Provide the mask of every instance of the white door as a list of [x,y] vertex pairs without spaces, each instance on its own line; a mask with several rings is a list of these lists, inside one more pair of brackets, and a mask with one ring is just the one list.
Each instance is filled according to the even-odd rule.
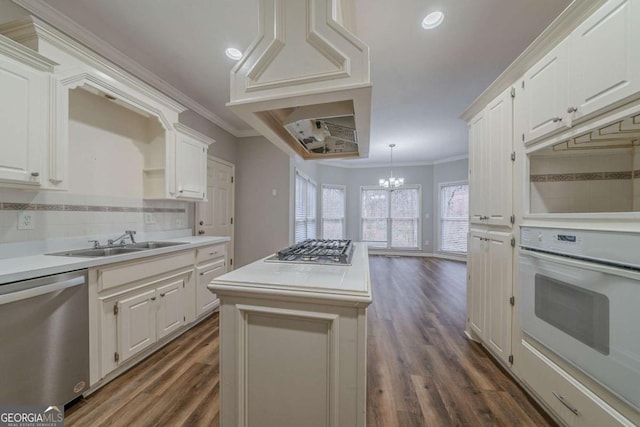
[[176,133],[176,198],[182,198],[200,200],[206,200],[206,184],[205,180],[207,164],[206,156],[207,148],[205,144],[187,135],[177,132]]
[[482,223],[484,220],[484,196],[486,185],[486,176],[485,153],[486,139],[484,114],[484,110],[472,119],[469,126],[469,137],[470,167],[469,180],[470,192],[469,211],[471,223]]
[[481,338],[484,339],[485,319],[485,276],[487,252],[487,245],[485,244],[486,232],[475,230],[471,230],[469,236],[468,253],[469,259],[468,268],[469,280],[467,306],[470,329]]
[[31,68],[15,61],[8,57],[0,56],[0,92],[2,100],[0,104],[0,180],[33,185],[39,185],[43,170],[42,154],[44,150],[45,134],[45,117],[48,95],[46,88],[46,76]]
[[156,317],[155,290],[150,290],[117,302],[118,309],[117,324],[118,345],[119,361],[122,362],[156,342]]
[[486,333],[485,340],[492,351],[506,362],[511,354],[512,308],[509,300],[513,295],[512,267],[513,263],[513,248],[511,244],[512,233],[496,232],[489,231],[487,235],[488,256],[486,266],[487,270],[485,274],[486,280]]
[[225,273],[226,271],[226,261],[222,259],[212,263],[197,268],[198,274],[197,282],[196,299],[197,303],[196,312],[197,316],[209,311],[217,306],[218,302],[217,295],[209,290],[207,286],[213,279]]
[[485,215],[488,216],[487,222],[491,225],[511,226],[510,219],[512,212],[513,162],[510,157],[513,150],[513,99],[511,95],[511,87],[496,99],[488,105],[486,111],[487,141],[485,145],[486,153],[485,160],[486,176],[485,180],[486,188],[481,197],[485,200]]
[[568,103],[568,42],[566,38],[556,46],[525,74],[523,81],[524,102],[526,106],[526,116],[523,142],[527,143],[540,138],[556,130],[569,126],[570,124],[566,118]]
[[610,0],[570,34],[570,63],[570,103],[566,108],[577,108],[572,114],[573,119],[587,115],[634,94],[640,90],[640,48],[637,44],[640,40],[640,2],[633,0]]
[[156,292],[158,308],[157,313],[157,328],[158,339],[162,338],[185,324],[184,295],[185,278],[182,278],[162,286],[158,287]]
[[234,209],[234,174],[235,168],[233,164],[214,158],[210,156],[207,161],[207,191],[209,195],[207,201],[196,204],[196,229],[198,235],[219,236],[227,236],[231,237],[228,248],[228,252],[230,268],[233,268],[233,237],[234,227],[233,223]]

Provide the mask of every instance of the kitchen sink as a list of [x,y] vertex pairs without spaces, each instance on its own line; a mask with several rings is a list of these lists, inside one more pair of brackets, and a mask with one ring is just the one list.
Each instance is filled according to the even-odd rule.
[[141,242],[133,244],[127,245],[125,246],[128,248],[151,249],[161,248],[174,246],[179,245],[188,244],[185,242],[172,242],[150,241],[145,242]]
[[111,248],[103,248],[95,249],[97,248],[87,249],[75,250],[56,253],[48,254],[49,255],[66,256],[75,257],[103,257],[142,251],[145,250],[141,248],[123,247],[115,247]]
[[95,248],[75,250],[53,253],[46,255],[77,257],[104,257],[139,252],[147,250],[174,246],[188,244],[185,242],[164,242],[149,241],[145,242],[141,242],[124,246],[101,248]]

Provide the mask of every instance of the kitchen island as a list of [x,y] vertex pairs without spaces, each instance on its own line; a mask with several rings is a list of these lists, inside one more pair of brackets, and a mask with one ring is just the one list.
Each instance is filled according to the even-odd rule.
[[221,426],[259,426],[263,427],[298,426],[365,426],[366,396],[366,308],[372,302],[367,248],[364,244],[356,243],[351,265],[321,265],[268,262],[263,259],[216,278],[207,286],[220,297]]

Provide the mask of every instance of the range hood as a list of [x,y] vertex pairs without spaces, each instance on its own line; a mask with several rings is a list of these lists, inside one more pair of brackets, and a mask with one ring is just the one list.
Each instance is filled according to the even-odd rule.
[[319,159],[352,157],[368,157],[372,86],[370,80],[368,47],[354,35],[354,0],[260,0],[260,22],[259,35],[231,72],[230,102],[226,105],[262,135],[289,154],[296,154],[305,159]]

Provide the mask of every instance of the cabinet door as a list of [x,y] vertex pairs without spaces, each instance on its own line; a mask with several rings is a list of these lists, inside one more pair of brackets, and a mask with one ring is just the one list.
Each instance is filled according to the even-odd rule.
[[46,107],[48,103],[47,76],[41,72],[37,71],[26,65],[15,61],[8,57],[0,56],[0,181],[33,185],[39,185],[42,173],[44,145],[45,141]]
[[469,234],[468,255],[469,287],[468,285],[468,305],[467,303],[469,326],[472,331],[482,339],[484,339],[485,319],[485,269],[487,246],[485,243],[486,233],[482,231],[475,230],[471,230]]
[[494,232],[487,232],[488,256],[486,266],[487,270],[485,274],[486,280],[486,327],[485,338],[487,346],[497,355],[506,362],[511,354],[512,310],[510,299],[513,295],[512,267],[513,263],[513,248],[511,244],[512,233]]
[[206,177],[207,166],[206,145],[187,135],[177,132],[176,137],[176,197],[185,199],[202,200],[206,199]]
[[570,83],[570,103],[567,107],[578,108],[571,116],[575,119],[588,115],[636,93],[640,90],[640,8],[640,3],[636,0],[610,0],[570,34]]
[[206,286],[215,278],[225,273],[226,271],[226,263],[224,259],[221,259],[216,262],[206,265],[198,267],[197,289],[196,292],[197,310],[196,315],[200,315],[214,308],[217,304],[218,298],[216,294],[211,292]]
[[184,295],[183,291],[185,286],[185,279],[180,279],[157,288],[157,301],[158,305],[157,316],[157,334],[159,340],[179,328],[185,324]]
[[511,95],[511,87],[486,107],[487,142],[484,163],[486,188],[482,195],[484,202],[484,213],[487,217],[487,222],[491,225],[511,226],[510,219],[512,212],[513,164],[511,157],[513,149],[513,99]]
[[566,39],[561,42],[526,73],[523,80],[524,88],[524,98],[526,114],[524,133],[524,142],[527,143],[538,139],[552,132],[570,125],[565,117],[568,104],[568,40]]
[[469,128],[469,145],[470,161],[469,182],[470,190],[469,211],[471,223],[484,223],[484,200],[486,185],[486,168],[485,163],[486,159],[485,152],[486,141],[484,112],[481,112],[470,121]]
[[118,314],[117,318],[118,352],[120,356],[120,362],[124,361],[156,342],[156,317],[155,290],[149,290],[117,302],[119,316]]

